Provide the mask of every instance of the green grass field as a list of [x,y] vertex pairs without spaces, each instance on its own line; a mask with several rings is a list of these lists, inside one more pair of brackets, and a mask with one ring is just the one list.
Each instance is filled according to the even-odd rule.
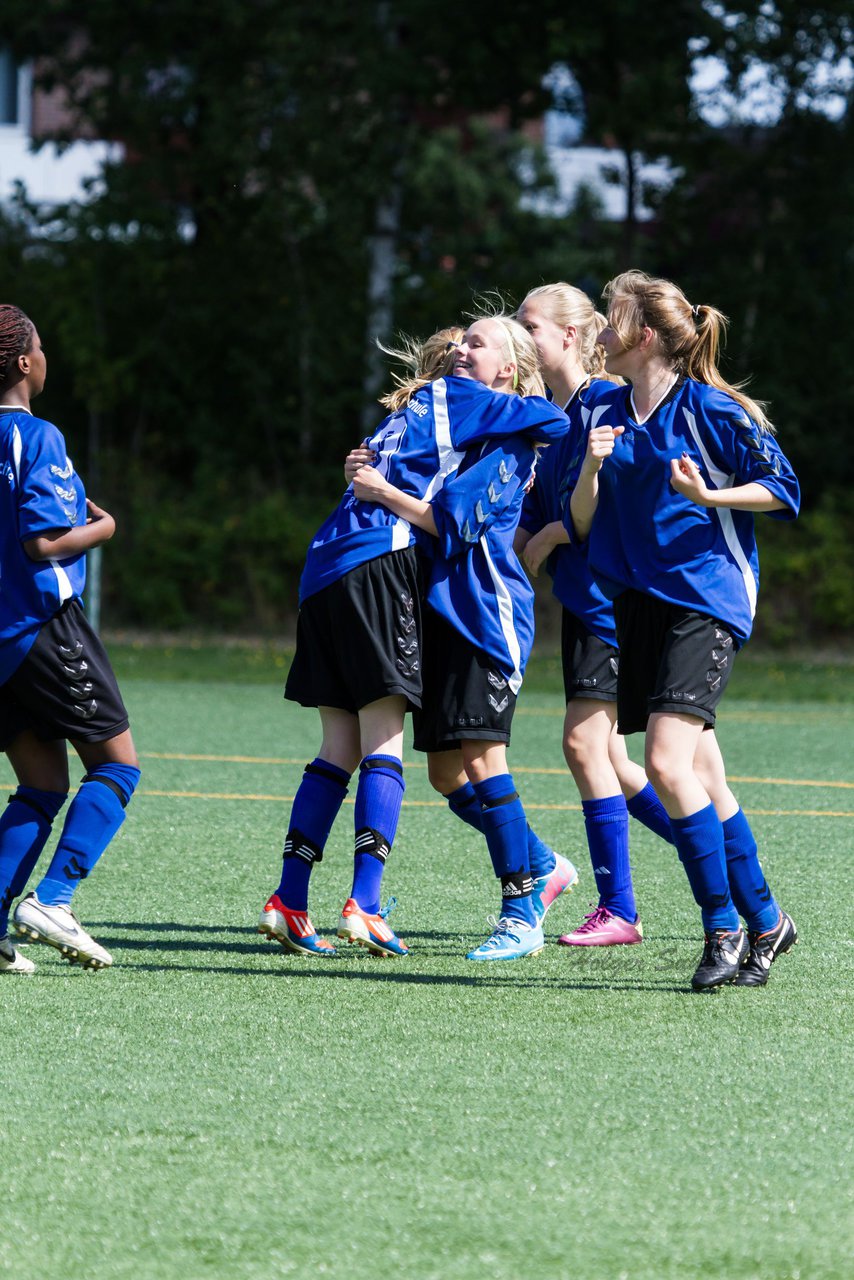
[[[633,862],[646,936],[643,946],[579,955],[550,944],[541,956],[512,964],[473,967],[463,952],[484,936],[497,899],[484,845],[433,798],[420,760],[410,754],[406,802],[385,885],[400,901],[392,922],[413,949],[405,960],[378,961],[354,947],[330,961],[290,958],[253,932],[259,909],[276,882],[290,799],[317,741],[315,716],[281,701],[280,654],[175,649],[170,657],[119,645],[114,651],[142,760],[144,776],[125,828],[74,903],[85,924],[115,955],[115,968],[95,976],[71,969],[48,947],[29,947],[36,975],[2,980],[2,1117],[8,1168],[0,1224],[0,1274],[55,1273],[81,1280],[319,1276],[413,1280],[695,1280],[846,1280],[853,1273],[850,871],[854,812],[854,710],[851,669],[755,663],[736,674],[718,726],[733,785],[755,826],[771,886],[798,923],[802,943],[776,965],[767,988],[693,997],[688,985],[699,951],[697,913],[673,851],[633,824]],[[561,699],[545,659],[520,699],[510,759],[531,820],[542,835],[580,865],[582,884],[547,917],[549,939],[580,921],[593,892],[578,798],[560,755]],[[313,882],[312,918],[329,937],[350,884],[353,788]]]

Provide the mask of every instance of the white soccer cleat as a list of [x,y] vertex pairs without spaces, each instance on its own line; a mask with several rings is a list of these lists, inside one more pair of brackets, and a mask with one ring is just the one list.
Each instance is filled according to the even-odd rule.
[[32,941],[45,943],[56,948],[71,964],[78,963],[86,969],[97,970],[112,965],[112,956],[86,932],[69,907],[61,905],[47,905],[40,903],[35,894],[31,893],[19,903],[14,913],[14,921],[18,934]]
[[15,949],[9,938],[5,937],[0,940],[0,973],[29,974],[35,972],[36,967],[34,963]]

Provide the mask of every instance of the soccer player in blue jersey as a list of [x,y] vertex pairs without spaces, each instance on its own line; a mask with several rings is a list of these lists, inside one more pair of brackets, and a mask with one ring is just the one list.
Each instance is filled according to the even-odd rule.
[[702,916],[706,943],[691,985],[700,992],[725,984],[764,985],[774,959],[798,941],[794,923],[776,902],[764,877],[750,825],[729,787],[713,727],[735,654],[751,633],[759,583],[754,514],[794,519],[799,509],[799,485],[761,406],[722,378],[716,362],[726,318],[712,306],[692,306],[676,284],[630,270],[608,284],[608,322],[600,336],[609,369],[629,382],[597,402],[581,469],[570,503],[575,534],[588,542],[589,565],[600,587],[614,604],[621,655],[618,682],[618,730],[624,734],[646,731],[646,770],[669,815],[674,841]]
[[544,564],[553,579],[553,590],[562,607],[561,643],[566,703],[563,740],[564,756],[580,793],[591,862],[598,891],[598,903],[579,928],[558,938],[561,944],[573,946],[602,946],[640,943],[644,934],[636,906],[629,860],[629,813],[669,840],[670,821],[641,767],[629,759],[624,739],[616,733],[616,701],[618,654],[613,608],[593,581],[584,551],[570,538],[565,519],[569,496],[586,438],[586,426],[600,393],[612,392],[615,380],[604,378],[604,350],[596,341],[605,321],[584,292],[563,281],[531,289],[518,309],[517,318],[531,334],[538,351],[541,370],[552,397],[569,414],[573,428],[563,440],[545,452],[537,468],[536,481],[524,502],[515,548],[534,577]]
[[[479,961],[508,960],[539,953],[543,946],[542,915],[535,904],[526,815],[507,766],[506,751],[515,704],[533,639],[533,592],[512,547],[522,501],[536,461],[535,439],[548,443],[566,432],[566,417],[556,408],[553,432],[520,433],[467,451],[454,474],[439,491],[417,499],[394,485],[376,468],[363,467],[354,478],[354,491],[366,501],[375,501],[426,532],[432,540],[425,597],[424,696],[422,707],[414,712],[415,748],[427,752],[431,784],[450,799],[460,790],[459,761],[480,812],[473,824],[484,833],[501,890],[501,908],[491,935],[467,957]],[[509,317],[498,315],[476,319],[458,348],[450,383],[478,381],[519,404],[540,407],[543,387],[538,371],[536,348],[525,330]]]
[[10,907],[26,886],[70,789],[66,741],[71,743],[87,772],[68,810],[54,855],[36,890],[19,902],[13,916],[17,932],[29,940],[47,943],[90,970],[111,965],[111,955],[87,933],[71,910],[70,901],[121,825],[140,773],[125,709],[107,655],[84,615],[81,602],[85,579],[85,551],[109,541],[115,530],[114,518],[87,498],[58,428],[32,413],[31,402],[44,388],[47,360],[35,326],[18,307],[0,304],[0,537],[0,747],[7,755],[19,783],[0,818],[0,973],[31,973],[36,965],[13,947],[8,935]]
[[[285,844],[281,883],[261,913],[258,930],[296,952],[328,956],[333,948],[317,935],[306,914],[310,870],[320,857],[354,769],[359,768],[353,886],[339,919],[338,936],[359,943],[378,955],[404,955],[407,949],[379,911],[382,872],[395,835],[403,796],[402,739],[405,711],[421,704],[423,653],[421,635],[419,563],[411,524],[390,510],[363,500],[353,485],[312,540],[301,581],[296,654],[287,681],[285,697],[319,709],[324,738],[317,758],[308,766],[296,796]],[[555,439],[566,429],[566,417],[546,401],[504,396],[489,388],[483,379],[435,378],[409,397],[380,425],[365,447],[377,458],[372,472],[415,500],[434,500],[471,452],[480,454],[481,446],[506,438]],[[442,361],[448,357],[448,343],[439,344]]]

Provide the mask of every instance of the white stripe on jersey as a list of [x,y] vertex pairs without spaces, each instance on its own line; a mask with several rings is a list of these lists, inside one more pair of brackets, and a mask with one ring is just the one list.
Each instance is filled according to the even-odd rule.
[[20,484],[20,465],[22,453],[22,439],[18,426],[13,426],[13,460],[16,476],[16,481]]
[[499,574],[489,552],[487,535],[480,538],[479,544],[483,552],[495,590],[501,629],[513,667],[513,672],[507,681],[514,694],[518,694],[523,679],[521,669],[521,650],[513,623],[513,611],[512,598],[504,580]]
[[56,559],[48,561],[56,574],[59,598],[60,604],[72,597],[73,593],[73,588],[66,572]]
[[[709,509],[719,520],[725,541],[738,566],[742,576],[749,605],[751,619],[755,616],[757,601],[757,588],[751,567],[737,536],[731,509],[714,507]],[[735,475],[725,473],[715,466],[708,454],[697,428],[696,419],[687,409],[683,408],[683,412],[693,439],[700,452],[710,476],[717,489],[725,489],[733,487]]]
[[431,386],[434,414],[435,434],[439,463],[439,468],[427,487],[423,495],[425,501],[430,502],[432,498],[443,486],[448,476],[457,470],[464,456],[464,451],[454,451],[452,444],[449,414],[447,404],[447,386],[444,378],[435,381]]

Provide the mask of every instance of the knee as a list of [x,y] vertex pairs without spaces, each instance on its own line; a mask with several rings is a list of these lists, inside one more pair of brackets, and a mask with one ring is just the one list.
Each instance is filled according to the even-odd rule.
[[669,795],[678,789],[680,780],[690,771],[678,758],[675,754],[659,744],[647,745],[645,760],[646,775],[656,791],[660,794]]
[[467,776],[449,761],[444,759],[440,756],[428,756],[428,777],[431,787],[442,796],[447,796],[464,784]]
[[598,744],[592,739],[586,725],[574,725],[567,730],[564,737],[563,745],[564,755],[567,765],[574,777],[584,777],[590,770],[598,754]]
[[121,804],[122,809],[126,808],[135,791],[141,776],[141,770],[136,766],[122,763],[108,762],[97,766],[87,772],[83,780],[84,784],[99,783],[114,794]]

